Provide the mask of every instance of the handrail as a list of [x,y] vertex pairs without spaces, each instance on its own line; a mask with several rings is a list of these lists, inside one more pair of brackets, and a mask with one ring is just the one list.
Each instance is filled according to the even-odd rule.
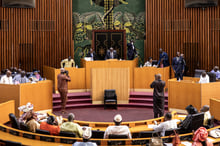
[[[55,140],[52,142],[61,143],[62,141],[62,139],[76,141],[82,141],[82,138],[75,138],[59,136],[46,135],[42,134],[34,133],[20,130],[12,128],[2,124],[0,124],[0,130],[4,132],[5,132],[18,136],[24,137],[24,135],[30,135],[33,137],[26,137],[24,138],[29,138],[39,140],[43,137],[46,138]],[[137,141],[144,141],[152,139],[150,137],[148,138],[142,138],[124,139],[91,139],[91,141],[100,141],[101,143],[101,145],[106,145],[108,141],[125,141],[126,144],[132,144],[132,142]],[[187,133],[185,134],[181,134],[178,136],[182,137],[189,136],[193,134],[194,133]],[[166,136],[164,137],[160,137],[163,139],[172,138],[176,136]],[[209,131],[218,128],[220,128],[220,126],[215,127],[207,130]],[[215,143],[220,142],[220,138],[212,142]],[[48,141],[50,140],[46,140],[44,141]]]

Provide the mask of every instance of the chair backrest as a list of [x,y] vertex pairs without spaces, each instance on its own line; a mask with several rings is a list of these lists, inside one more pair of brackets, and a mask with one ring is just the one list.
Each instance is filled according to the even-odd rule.
[[20,129],[24,131],[29,131],[28,127],[24,122],[20,122]]
[[118,135],[110,134],[109,137],[109,139],[127,139],[129,137],[126,135]]
[[156,60],[152,60],[152,66],[155,65],[159,64],[158,63],[158,61]]
[[204,117],[204,113],[202,112],[200,113],[194,114],[193,113],[192,118],[189,128],[190,131],[195,130],[196,130],[201,127],[203,126]]
[[181,128],[175,128],[177,129],[173,129],[167,130],[165,132],[165,136],[175,135],[173,134],[175,134],[174,130],[177,132],[175,133],[178,133],[180,129]]
[[216,82],[216,74],[211,72],[207,72],[207,73],[209,77],[210,82]]
[[5,146],[22,146],[22,144],[18,142],[11,141],[7,140],[6,142],[5,140]]
[[16,117],[13,113],[10,113],[9,115],[10,121],[12,125],[12,128],[19,129],[20,129],[20,126],[18,121]]
[[139,138],[145,138],[152,137],[152,135],[156,132],[154,131],[143,131],[139,133]]
[[40,129],[36,129],[36,133],[48,135],[50,135],[50,132],[45,130]]
[[96,130],[92,130],[92,137],[91,138],[103,139],[104,135],[105,132],[103,131]]
[[117,92],[113,89],[109,89],[104,91],[105,97],[110,98],[108,97],[112,98],[110,97],[115,97],[116,93]]
[[203,73],[201,72],[205,72],[205,70],[197,69],[195,69],[195,72],[194,77],[201,77],[199,76]]
[[75,133],[63,131],[60,131],[59,135],[61,136],[68,137],[76,137]]

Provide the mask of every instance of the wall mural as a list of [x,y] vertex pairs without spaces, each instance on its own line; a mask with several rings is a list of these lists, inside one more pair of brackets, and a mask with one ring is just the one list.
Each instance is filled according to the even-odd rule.
[[[135,41],[135,45],[139,55],[139,63],[142,64],[144,63],[144,48],[145,26],[145,0],[73,0],[73,28],[74,50],[74,58],[77,65],[80,66],[80,59],[84,57],[89,51],[91,47],[92,37],[92,30],[102,30],[109,29],[109,27],[107,28],[105,21],[107,13],[112,13],[112,29],[119,30],[123,29],[126,30],[126,39],[128,43],[131,39]],[[109,7],[106,11],[105,3],[106,5],[106,1],[112,1],[112,7]]]

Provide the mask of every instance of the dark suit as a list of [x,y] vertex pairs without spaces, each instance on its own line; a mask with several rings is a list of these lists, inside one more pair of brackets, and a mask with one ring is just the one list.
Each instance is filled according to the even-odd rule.
[[177,79],[178,81],[179,79],[183,80],[183,72],[185,67],[185,63],[182,57],[179,57],[179,59],[176,58],[178,57],[174,57],[172,61],[172,67],[175,72],[175,76]]
[[161,63],[163,63],[163,67],[166,67],[170,65],[169,62],[169,58],[167,53],[166,52],[162,52],[159,57],[158,66],[159,66],[162,58],[163,58],[163,62]]
[[118,59],[117,54],[117,53],[114,49],[113,53],[113,57],[111,54],[110,50],[107,50],[107,52],[105,58],[106,59]]
[[[165,82],[161,80],[156,80],[152,82],[150,86],[152,88],[154,88],[153,95],[153,104],[154,118],[160,117],[163,116],[164,112],[164,92]],[[158,115],[159,113],[159,116]]]
[[134,46],[135,45],[133,45],[130,43],[128,43],[127,46],[127,54],[128,60],[133,60],[137,54],[137,52]]
[[95,52],[91,53],[89,52],[86,56],[86,57],[90,57],[94,60],[96,60],[96,53]]

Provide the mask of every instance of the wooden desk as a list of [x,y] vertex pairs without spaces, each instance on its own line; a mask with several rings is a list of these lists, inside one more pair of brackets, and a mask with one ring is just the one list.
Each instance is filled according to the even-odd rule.
[[[71,82],[68,82],[68,89],[71,90],[81,90],[86,88],[85,83],[85,68],[78,68],[72,67],[74,68],[64,68],[69,71],[69,75],[71,79]],[[59,73],[60,75],[60,69],[58,69],[51,67],[48,66],[44,66],[43,69],[44,73],[44,77],[53,81],[53,86],[55,91],[57,91],[57,77]]]
[[91,89],[91,69],[94,68],[129,68],[130,72],[130,88],[133,89],[134,87],[134,81],[133,83],[134,77],[134,68],[137,66],[138,60],[137,58],[131,61],[125,60],[119,61],[121,60],[112,60],[100,61],[102,60],[98,61],[86,61],[83,59],[82,58],[81,63],[83,67],[84,69],[85,67],[86,73],[86,89]]
[[168,82],[168,89],[169,87],[168,94],[168,107],[170,111],[174,110],[178,112],[184,112],[185,114],[185,107],[191,104],[199,110],[204,105],[210,105],[210,101],[209,103],[210,98],[219,98],[220,96],[218,92],[220,89],[220,84],[219,82],[215,82],[203,84],[197,83],[199,80],[199,78],[191,78],[189,77],[185,78],[184,76],[183,81],[178,82],[176,79],[170,79]]
[[103,104],[104,100],[104,90],[107,89],[115,89],[117,97],[117,103],[120,104],[128,104],[129,100],[130,82],[129,72],[129,68],[93,68],[92,71],[92,103],[95,104]]
[[211,98],[210,101],[210,112],[212,116],[214,116],[215,119],[220,120],[220,109],[219,111],[220,103],[220,98],[216,99],[218,98]]
[[41,81],[37,83],[31,84],[32,83],[27,83],[16,85],[12,85],[0,84],[0,103],[6,102],[10,100],[14,100],[15,102],[15,114],[17,117],[21,114],[19,110],[17,110],[19,106],[24,105],[25,105],[29,102],[32,102],[30,103],[34,104],[34,110],[37,111],[48,109],[52,109],[52,81],[48,80],[44,81]]
[[140,89],[150,89],[150,85],[155,79],[155,74],[161,74],[162,76],[162,80],[166,82],[166,84],[165,88],[169,87],[168,86],[168,81],[170,74],[170,67],[161,68],[149,67],[144,67],[140,68],[134,68],[134,88],[135,90]]

